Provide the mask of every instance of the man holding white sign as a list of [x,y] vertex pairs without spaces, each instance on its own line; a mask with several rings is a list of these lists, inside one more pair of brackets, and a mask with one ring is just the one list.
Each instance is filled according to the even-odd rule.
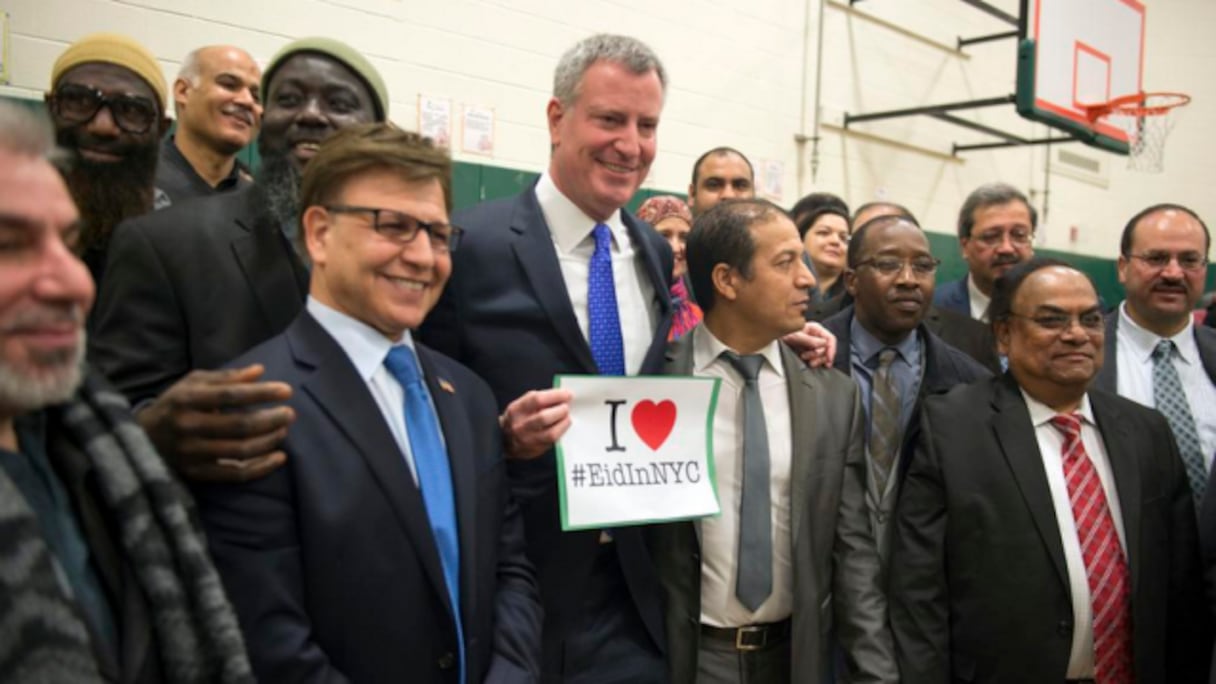
[[[885,620],[885,600],[878,581],[880,566],[865,507],[864,418],[857,389],[846,377],[832,370],[807,368],[779,339],[800,327],[813,277],[801,259],[802,245],[794,224],[781,208],[762,200],[723,201],[698,218],[688,241],[689,278],[706,315],[701,325],[669,347],[667,373],[717,378],[722,382],[713,420],[714,464],[722,513],[717,517],[658,526],[652,529],[652,549],[665,592],[669,663],[672,681],[722,684],[897,680],[892,641]],[[835,656],[831,634],[836,634],[850,671],[833,675]]]

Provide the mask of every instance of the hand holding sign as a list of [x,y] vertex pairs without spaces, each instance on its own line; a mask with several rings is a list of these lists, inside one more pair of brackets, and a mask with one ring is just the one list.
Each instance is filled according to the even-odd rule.
[[558,376],[557,385],[574,393],[570,406],[570,427],[557,446],[559,487],[563,529],[585,529],[700,517],[719,513],[712,463],[712,419],[719,381],[705,378],[661,377]]
[[531,460],[547,452],[570,426],[569,406],[572,396],[569,390],[555,388],[546,390],[530,391],[510,403],[498,420],[503,433],[507,458],[518,460]]

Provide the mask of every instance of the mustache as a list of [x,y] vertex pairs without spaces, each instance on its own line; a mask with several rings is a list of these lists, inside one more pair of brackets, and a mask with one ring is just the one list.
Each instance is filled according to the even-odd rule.
[[226,115],[236,116],[244,121],[251,126],[255,125],[254,115],[252,110],[249,106],[239,103],[231,103],[221,108],[221,112]]
[[0,332],[9,333],[31,328],[65,325],[84,325],[84,313],[81,305],[74,304],[48,305],[43,304],[15,311],[3,320],[0,324]]
[[1001,254],[996,256],[994,260],[991,263],[992,266],[1008,265],[1015,265],[1021,262],[1020,256],[1015,254]]

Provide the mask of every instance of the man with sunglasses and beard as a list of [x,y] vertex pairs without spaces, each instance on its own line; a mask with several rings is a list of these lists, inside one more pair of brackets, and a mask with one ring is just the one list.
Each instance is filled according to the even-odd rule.
[[261,79],[265,105],[258,144],[262,160],[256,184],[246,189],[187,201],[119,226],[110,251],[107,278],[101,285],[88,356],[135,405],[138,419],[167,460],[186,478],[210,480],[245,480],[263,475],[285,462],[280,445],[295,414],[284,403],[292,392],[284,383],[259,382],[263,369],[258,365],[215,371],[247,350],[282,331],[301,311],[308,289],[307,270],[297,253],[298,195],[302,169],[332,132],[356,124],[387,120],[388,95],[383,79],[367,59],[345,43],[326,38],[303,38],[286,45],[269,63]]
[[102,280],[110,234],[121,221],[150,212],[154,205],[154,188],[160,139],[171,123],[165,115],[167,92],[166,82],[155,57],[137,42],[123,35],[99,33],[82,38],[61,54],[52,67],[51,90],[45,98],[55,129],[57,143],[71,155],[64,170],[65,180],[83,219],[78,251],[97,284]]

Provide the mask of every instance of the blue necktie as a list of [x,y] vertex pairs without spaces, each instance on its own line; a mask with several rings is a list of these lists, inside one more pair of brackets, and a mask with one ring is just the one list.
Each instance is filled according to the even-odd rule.
[[595,247],[589,266],[588,297],[589,342],[593,358],[601,375],[625,375],[625,366],[622,335],[611,263],[611,232],[607,225],[600,223],[593,228]]
[[414,353],[408,346],[400,345],[391,348],[384,362],[389,371],[403,387],[405,395],[405,418],[410,446],[429,521],[439,553],[453,612],[459,649],[460,681],[464,682],[464,648],[459,595],[459,561],[458,530],[450,465],[428,394],[421,377]]

